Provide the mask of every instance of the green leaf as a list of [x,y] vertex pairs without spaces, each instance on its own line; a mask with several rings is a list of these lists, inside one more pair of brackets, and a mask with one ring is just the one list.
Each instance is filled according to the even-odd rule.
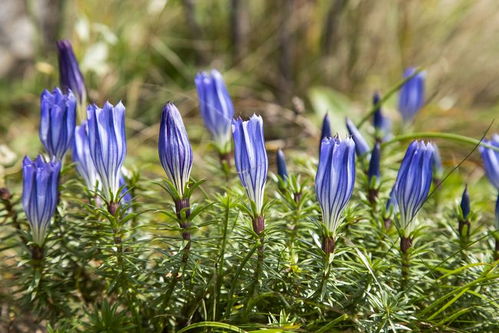
[[184,328],[179,330],[177,333],[182,333],[197,328],[209,328],[207,327],[214,328],[224,329],[226,330],[241,333],[248,333],[248,332],[241,329],[236,326],[219,322],[204,321],[206,322],[201,322],[193,324],[190,325]]

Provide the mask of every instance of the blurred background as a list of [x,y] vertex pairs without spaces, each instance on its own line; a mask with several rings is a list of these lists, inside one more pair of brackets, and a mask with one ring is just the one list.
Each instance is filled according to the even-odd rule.
[[[208,154],[209,135],[203,129],[193,80],[196,72],[216,68],[222,72],[234,101],[237,115],[261,114],[264,118],[266,137],[269,151],[281,147],[315,154],[323,115],[329,111],[333,121],[333,131],[343,133],[345,115],[357,121],[369,109],[373,92],[385,93],[400,81],[404,68],[411,66],[425,68],[427,81],[427,104],[413,124],[414,130],[451,132],[480,138],[499,111],[499,1],[493,0],[235,0],[2,0],[0,16],[0,172],[5,176],[17,174],[23,154],[35,155],[43,149],[38,140],[39,96],[43,89],[51,89],[58,85],[56,39],[71,39],[85,78],[90,100],[99,104],[107,100],[116,103],[121,99],[126,106],[129,153],[128,166],[137,159],[157,165],[156,139],[161,108],[166,101],[172,100],[178,105],[198,155]],[[442,142],[441,151],[446,165],[456,165],[472,147]],[[399,128],[400,118],[396,110],[397,96],[387,101],[384,110]],[[468,164],[474,168],[480,157],[475,152]],[[493,124],[491,132],[497,132],[498,126]],[[371,129],[367,125],[363,132],[368,134]]]

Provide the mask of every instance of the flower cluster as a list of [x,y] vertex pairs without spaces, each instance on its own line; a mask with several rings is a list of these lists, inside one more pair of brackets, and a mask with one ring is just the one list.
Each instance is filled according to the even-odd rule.
[[[86,96],[84,81],[70,43],[66,41],[58,41],[60,78],[62,90],[43,91],[40,101],[41,114],[40,138],[49,156],[48,161],[40,156],[33,161],[26,157],[23,163],[23,205],[32,228],[33,242],[42,247],[45,240],[49,224],[57,205],[59,173],[66,153],[70,147],[76,168],[92,196],[103,198],[113,216],[120,201],[127,202],[133,201],[121,171],[127,152],[125,124],[125,106],[120,102],[116,105],[106,102],[101,108],[95,104],[88,105],[86,117],[76,127],[76,109]],[[356,175],[356,156],[363,162],[370,161],[365,171],[368,179],[369,203],[376,204],[381,175],[381,156],[383,144],[390,134],[390,121],[382,113],[380,96],[376,93],[373,97],[375,138],[374,146],[369,145],[356,125],[347,117],[346,126],[350,136],[343,139],[332,135],[329,117],[325,115],[322,125],[319,159],[315,180],[315,193],[322,212],[323,249],[327,254],[333,251],[343,218],[342,214],[354,191]],[[262,116],[254,115],[248,120],[234,119],[234,107],[221,74],[216,70],[197,74],[194,81],[197,89],[201,115],[220,155],[230,159],[231,143],[233,138],[235,169],[250,201],[254,231],[260,235],[265,229],[265,186],[267,181],[268,163]],[[409,146],[403,159],[387,205],[387,211],[396,215],[395,220],[401,238],[410,240],[416,215],[427,199],[433,178],[441,179],[443,168],[437,145],[414,140]],[[193,162],[193,151],[180,112],[173,103],[167,103],[162,111],[158,141],[159,160],[167,175],[167,189],[174,199],[177,215],[184,229],[189,228],[189,201],[193,184],[190,178]],[[424,104],[424,76],[413,69],[408,69],[400,92],[399,109],[405,121],[410,121]],[[499,153],[494,147],[499,147],[499,136],[496,135],[480,149],[484,161],[486,173],[494,187],[499,191]],[[281,185],[286,184],[289,176],[283,152],[279,149],[276,155],[277,169]],[[461,206],[464,219],[469,215],[469,197],[465,190]],[[73,92],[78,96],[78,104]]]

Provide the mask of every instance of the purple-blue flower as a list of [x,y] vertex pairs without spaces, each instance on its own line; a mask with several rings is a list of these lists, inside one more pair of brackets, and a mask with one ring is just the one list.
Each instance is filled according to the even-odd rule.
[[213,70],[209,73],[203,72],[197,74],[195,78],[195,83],[199,99],[201,114],[204,120],[205,125],[210,132],[217,147],[222,152],[230,152],[231,130],[232,121],[234,114],[234,109],[231,98],[228,92],[222,76],[217,70]]
[[90,143],[88,135],[88,131],[87,122],[85,122],[80,125],[76,127],[75,132],[74,143],[72,151],[72,156],[76,166],[76,168],[81,177],[83,178],[88,189],[92,191],[96,191],[101,183],[99,176],[91,156],[90,149]]
[[118,197],[120,172],[126,155],[127,150],[125,130],[125,108],[120,101],[115,107],[107,101],[101,109],[95,105],[89,105],[87,109],[88,117],[88,122],[87,122],[90,153],[91,157],[100,179],[104,197],[111,201],[115,200]]
[[120,176],[119,184],[121,189],[121,202],[122,204],[129,205],[132,201],[132,195],[128,188],[127,184],[124,177],[122,176]]
[[62,161],[66,152],[72,143],[76,121],[76,101],[73,93],[69,90],[67,94],[63,94],[60,89],[56,88],[51,92],[44,90],[41,95],[40,101],[41,117],[39,132],[40,139],[46,150],[52,158]]
[[58,190],[59,176],[61,165],[59,161],[53,161],[47,162],[39,155],[33,162],[29,157],[25,157],[23,161],[23,185],[22,204],[31,228],[33,242],[41,247],[45,241],[50,221],[55,211],[58,201]]
[[433,178],[438,181],[440,180],[440,179],[443,175],[444,171],[443,167],[440,153],[437,145],[433,143],[432,142],[433,150],[433,164],[432,162]]
[[380,142],[376,143],[372,151],[368,169],[368,180],[370,183],[373,178],[377,181],[379,180],[380,176],[380,153],[381,155],[380,149],[381,151]]
[[355,125],[350,119],[346,118],[346,126],[349,133],[352,137],[352,138],[355,143],[355,149],[358,157],[359,156],[360,157],[366,154],[370,151],[370,149],[367,143],[356,126]]
[[405,82],[401,88],[399,98],[399,110],[405,123],[411,121],[423,106],[425,101],[425,78],[424,73],[419,73],[414,75],[417,69],[411,68],[406,69],[404,74],[404,78],[407,78],[413,75],[414,76]]
[[81,72],[70,41],[68,40],[60,40],[57,42],[59,67],[60,83],[61,88],[65,91],[69,89],[77,95],[79,103],[82,103],[86,97],[86,90],[83,76]]
[[315,180],[315,191],[322,210],[322,219],[328,230],[332,235],[333,240],[340,222],[341,214],[352,194],[355,181],[355,142],[350,138],[342,140],[336,137],[334,138],[326,138],[322,140],[320,156],[318,168]]
[[433,144],[420,141],[413,141],[408,148],[400,166],[393,190],[393,193],[400,216],[398,220],[398,228],[401,235],[407,238],[411,231],[409,226],[424,203],[427,199],[432,180],[432,167],[434,152]]
[[395,195],[394,187],[393,186],[390,192],[389,197],[386,203],[385,210],[385,211],[389,213],[398,212],[398,208],[396,200]]
[[286,180],[288,177],[287,165],[286,164],[284,152],[280,149],[278,149],[277,153],[276,151],[276,156],[277,172],[281,179]]
[[[479,151],[480,150],[484,166],[485,172],[491,184],[499,191],[499,151],[489,148],[480,145]],[[499,148],[499,134],[494,134],[491,140],[483,140],[484,144],[498,148]]]
[[158,150],[161,163],[169,179],[174,185],[181,199],[183,198],[190,175],[193,161],[193,152],[179,111],[173,103],[167,103],[163,109],[160,127]]
[[322,143],[322,139],[327,138],[332,136],[330,120],[328,114],[326,114],[323,119],[321,130],[321,141]]
[[240,119],[234,120],[232,129],[233,133],[234,143],[235,165],[241,182],[245,188],[248,196],[255,206],[256,214],[262,214],[264,190],[268,169],[268,161],[265,147],[263,129],[263,121],[260,116],[254,115],[247,121]]
[[468,187],[466,186],[462,194],[461,202],[460,203],[460,207],[463,219],[466,220],[467,220],[468,216],[470,213],[470,199],[468,191]]
[[389,118],[383,115],[382,108],[381,110],[381,105],[377,105],[381,102],[380,94],[376,93],[373,96],[373,107],[376,107],[375,111],[373,115],[373,125],[375,129],[376,133],[376,137],[384,141],[388,140],[391,135],[391,122]]

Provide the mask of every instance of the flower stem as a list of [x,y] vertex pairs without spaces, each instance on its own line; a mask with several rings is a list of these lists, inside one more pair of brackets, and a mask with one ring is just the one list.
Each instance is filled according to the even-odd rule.
[[191,240],[189,239],[185,245],[182,250],[182,256],[180,265],[177,266],[175,270],[172,274],[170,283],[163,299],[161,309],[165,309],[168,305],[171,297],[179,280],[180,271],[184,271],[186,265],[189,257],[191,245]]
[[406,289],[409,278],[410,272],[410,255],[409,251],[412,245],[412,239],[409,237],[401,236],[400,243],[401,257],[401,285],[402,289]]
[[394,143],[402,141],[415,139],[434,138],[446,139],[449,140],[472,145],[480,145],[483,147],[497,151],[499,151],[499,147],[495,147],[484,143],[480,140],[460,135],[450,133],[430,132],[422,132],[418,133],[404,134],[395,137],[388,141],[383,143],[382,146],[383,147],[390,145]]
[[321,282],[315,296],[322,298],[324,294],[330,274],[331,270],[331,257],[335,250],[336,246],[336,242],[333,236],[328,235],[324,235],[323,238],[322,249],[324,253],[323,268],[323,272]]
[[263,232],[265,227],[265,220],[263,216],[259,216],[253,219],[253,228],[258,237],[257,262],[254,274],[253,282],[250,287],[248,294],[247,300],[245,306],[245,315],[247,315],[251,309],[250,303],[252,298],[256,296],[259,292],[260,282],[264,261],[264,241],[265,241]]
[[[184,199],[175,200],[175,211],[179,225],[182,229],[182,239],[186,243],[182,250],[182,255],[180,265],[177,266],[172,274],[171,279],[164,297],[163,298],[161,309],[166,309],[169,303],[176,286],[180,279],[180,272],[185,270],[189,259],[191,246],[192,242],[191,238],[191,234],[189,230],[191,224],[190,221],[190,198],[182,198]],[[163,325],[163,332],[168,332],[166,316]]]
[[216,273],[215,292],[215,296],[213,309],[213,319],[215,322],[218,318],[218,312],[220,312],[220,309],[217,310],[217,306],[220,302],[221,286],[222,288],[223,278],[224,260],[227,241],[228,228],[230,212],[231,203],[230,201],[230,197],[227,198],[224,215],[223,232],[222,241],[220,249],[220,253],[219,258],[217,262]]
[[243,259],[232,281],[230,290],[227,297],[227,303],[225,313],[225,318],[227,319],[231,316],[232,306],[234,302],[233,299],[233,295],[235,291],[239,277],[244,267],[249,260],[257,249],[259,244],[255,244],[252,248],[246,255]]

